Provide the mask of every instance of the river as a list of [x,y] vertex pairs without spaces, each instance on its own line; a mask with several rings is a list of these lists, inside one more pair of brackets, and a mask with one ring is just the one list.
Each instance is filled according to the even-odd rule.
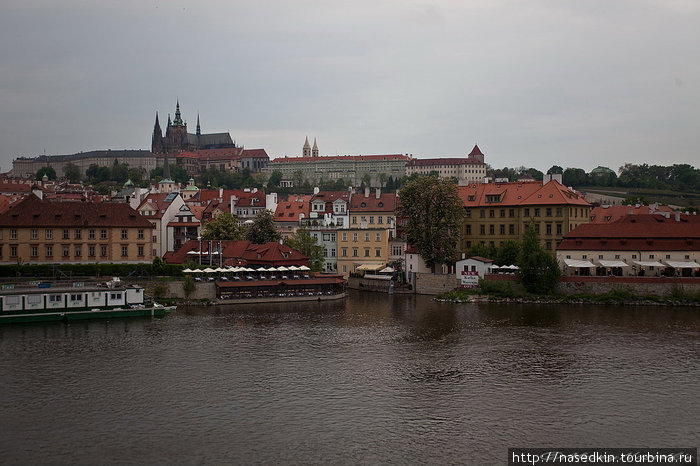
[[181,308],[166,318],[0,326],[0,463],[262,464],[505,464],[509,447],[696,447],[700,442],[700,310],[696,308],[595,306],[454,304],[436,302],[427,297],[351,292],[347,300],[322,303]]

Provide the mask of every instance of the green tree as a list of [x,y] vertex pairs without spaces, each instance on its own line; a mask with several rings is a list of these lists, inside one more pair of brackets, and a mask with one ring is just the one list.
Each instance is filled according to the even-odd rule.
[[37,180],[41,180],[45,174],[49,180],[55,180],[56,178],[56,173],[54,168],[53,167],[46,165],[48,166],[42,167],[36,172],[35,178]]
[[292,178],[294,187],[302,187],[304,183],[304,174],[302,170],[295,170],[292,175]]
[[165,269],[165,263],[161,257],[159,256],[155,256],[152,262],[152,271],[154,275],[162,275]]
[[562,180],[563,184],[567,186],[573,186],[575,187],[589,185],[588,175],[583,169],[577,168],[566,168],[563,173]]
[[564,170],[561,166],[555,165],[553,165],[547,172],[547,174],[563,174]]
[[523,237],[521,249],[518,259],[518,264],[520,268],[518,275],[520,281],[523,286],[529,293],[544,294],[552,293],[556,290],[561,274],[556,258],[542,248],[539,237],[534,227],[534,222],[532,222],[526,227]]
[[497,250],[495,258],[495,263],[500,266],[501,265],[511,265],[517,263],[521,248],[521,244],[519,242],[512,240],[505,240],[502,244]]
[[196,284],[193,278],[189,275],[187,275],[184,280],[183,283],[183,291],[185,295],[186,298],[190,298],[189,297],[196,289]]
[[263,208],[256,216],[253,222],[253,224],[246,228],[245,235],[245,239],[255,244],[263,244],[269,242],[275,242],[281,240],[281,235],[276,229],[274,223],[274,215],[269,211]]
[[309,265],[312,271],[319,272],[323,271],[324,261],[324,248],[317,244],[316,240],[307,228],[299,228],[294,234],[285,240],[285,244],[301,253],[309,258]]
[[238,219],[232,214],[228,212],[220,212],[210,220],[204,224],[202,235],[202,240],[239,240],[243,239],[243,229],[239,224]]
[[[170,175],[173,180],[177,182],[182,184],[186,184],[189,180],[190,176],[185,169],[178,165],[174,163],[170,163]],[[163,178],[163,167],[158,167],[150,171],[149,177],[154,180],[159,181]]]
[[466,255],[467,258],[476,256],[485,258],[490,259],[494,258],[496,254],[495,248],[479,243],[474,244],[467,250]]
[[267,188],[269,189],[273,189],[279,187],[283,176],[281,171],[279,170],[273,170],[269,177],[267,184]]
[[431,267],[437,264],[448,263],[455,260],[457,253],[457,244],[459,237],[459,231],[464,213],[461,200],[458,195],[457,186],[450,181],[430,176],[422,176],[406,184],[400,191],[399,216],[407,219],[406,231],[408,242],[416,246],[426,264]]
[[72,183],[78,183],[81,178],[81,173],[80,168],[76,165],[72,163],[69,163],[64,166],[63,172],[64,170],[64,176]]

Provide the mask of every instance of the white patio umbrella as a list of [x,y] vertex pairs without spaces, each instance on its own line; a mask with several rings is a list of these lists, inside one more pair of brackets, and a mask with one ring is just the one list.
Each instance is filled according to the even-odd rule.
[[185,269],[181,272],[186,273],[193,273],[194,271],[188,268]]
[[270,267],[266,270],[269,272],[275,272],[279,270],[274,267]]
[[288,269],[290,271],[298,271],[299,269],[299,268],[293,265],[291,266],[289,266]]
[[193,273],[203,273],[203,270],[198,269],[194,269],[190,271]]
[[306,271],[308,271],[312,270],[308,267],[303,265],[299,267],[299,270]]
[[207,273],[214,273],[215,271],[215,270],[209,267],[208,267],[204,269],[204,272]]
[[283,266],[280,266],[276,269],[281,272],[288,271],[289,269],[287,267]]

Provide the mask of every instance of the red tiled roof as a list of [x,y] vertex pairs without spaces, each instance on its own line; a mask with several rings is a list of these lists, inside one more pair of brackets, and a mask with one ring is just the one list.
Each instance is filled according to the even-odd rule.
[[298,222],[300,214],[304,214],[304,218],[309,218],[311,210],[311,195],[297,195],[293,197],[289,197],[293,200],[279,201],[274,214],[274,218],[275,222]]
[[315,162],[313,161],[321,162],[338,160],[353,161],[378,161],[403,160],[407,161],[411,158],[402,154],[391,154],[387,155],[373,155],[343,156],[330,156],[308,157],[282,157],[271,160],[270,163],[287,163],[310,162]]
[[[540,181],[478,184],[473,184],[458,187],[459,195],[465,207],[489,207],[531,205],[559,205],[564,204],[569,205],[590,206],[581,194],[572,191],[555,180],[552,180],[543,186]],[[489,202],[486,196],[493,196],[500,195],[499,202]]]
[[370,192],[370,196],[366,197],[362,194],[356,194],[352,196],[349,208],[349,212],[394,212],[396,209],[396,200],[397,198],[395,193],[382,193],[378,199],[377,198],[375,193]]
[[484,156],[484,155],[479,148],[477,144],[476,143],[474,147],[472,150],[468,155],[469,156]]
[[[245,241],[228,241],[221,241],[224,264],[231,264],[235,263],[264,265],[268,266],[291,265],[308,265],[308,258],[289,246],[275,242],[271,242],[260,245]],[[177,252],[166,256],[167,263],[185,263],[189,256],[186,254],[190,251],[199,251],[199,242],[195,240],[188,240]],[[202,241],[202,251],[206,254],[209,249],[209,241]],[[211,244],[218,244],[217,240]]]
[[[593,208],[590,215],[591,223],[609,223],[617,221],[623,217],[630,214],[637,215],[650,214],[650,207],[642,205],[640,206],[612,205],[610,206],[600,206]],[[674,210],[667,206],[658,206],[653,212],[670,212],[668,213],[673,216]]]
[[406,167],[421,166],[448,165],[479,164],[483,163],[473,159],[461,158],[432,158],[428,159],[412,159],[406,162]]
[[266,153],[265,149],[244,149],[242,153],[242,157],[247,158],[251,157],[260,158],[269,158],[267,153]]
[[76,202],[59,202],[43,201],[31,194],[25,199],[13,206],[0,216],[0,227],[88,227],[125,227],[152,228],[152,224],[126,203]]
[[580,225],[570,232],[564,235],[564,239],[575,238],[652,238],[667,238],[700,239],[700,217],[693,215],[680,215],[679,221],[675,220],[674,216],[668,219],[661,215],[628,215],[613,223],[597,224],[590,223]]
[[150,193],[142,202],[137,209],[141,213],[144,211],[156,212],[152,215],[143,215],[147,218],[162,218],[167,208],[168,208],[172,201],[166,203],[165,199],[171,194],[167,193]]
[[31,192],[31,185],[24,183],[0,183],[0,193],[27,193]]

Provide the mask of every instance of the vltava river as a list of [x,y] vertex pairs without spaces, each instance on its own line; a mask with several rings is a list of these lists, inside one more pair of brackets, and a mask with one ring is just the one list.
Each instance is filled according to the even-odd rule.
[[505,464],[509,447],[696,447],[700,441],[700,311],[696,308],[491,305],[444,304],[423,297],[352,293],[346,301],[329,303],[239,306],[180,309],[166,318],[27,325],[0,327],[0,463],[276,464]]

